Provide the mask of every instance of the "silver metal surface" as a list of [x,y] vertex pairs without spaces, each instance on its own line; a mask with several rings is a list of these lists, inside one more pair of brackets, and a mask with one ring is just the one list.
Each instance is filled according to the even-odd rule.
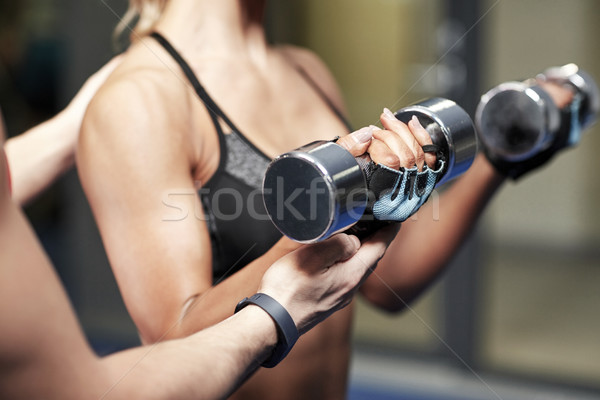
[[483,95],[476,111],[475,120],[478,135],[489,153],[500,159],[513,162],[526,160],[550,147],[558,136],[569,134],[570,122],[560,120],[570,112],[569,105],[563,110],[558,108],[548,93],[540,86],[543,81],[568,87],[580,101],[579,111],[577,117],[583,130],[595,122],[600,111],[600,92],[593,78],[575,64],[568,64],[563,66],[549,68],[535,78],[520,82],[505,82],[493,88]]
[[469,115],[453,101],[442,98],[432,98],[404,108],[395,113],[396,118],[406,123],[415,115],[431,136],[433,143],[443,148],[447,165],[442,179],[438,182],[438,186],[461,175],[470,167],[474,160],[477,149],[477,140],[474,125]]
[[[341,146],[327,141],[318,141],[282,155],[273,160],[266,171],[263,183],[263,197],[266,209],[274,224],[283,234],[296,241],[303,243],[318,242],[338,232],[347,230],[363,217],[368,201],[368,192],[365,160],[355,158]],[[461,174],[469,168],[473,161],[476,153],[476,136],[473,124],[467,113],[452,101],[439,98],[434,98],[400,110],[395,114],[398,119],[407,123],[415,114],[430,135],[434,144],[439,145],[446,160],[446,164],[441,184]]]
[[564,85],[567,84],[573,87],[582,97],[582,102],[580,116],[583,130],[584,129],[595,123],[600,112],[600,91],[594,79],[586,72],[580,69],[576,64],[571,63],[560,67],[551,67],[536,77],[540,80]]
[[356,159],[339,145],[328,141],[318,141],[277,157],[269,166],[265,174],[263,185],[263,197],[266,209],[276,227],[285,235],[296,241],[303,243],[317,242],[349,227],[362,217],[367,204],[367,186],[365,176]]
[[480,139],[489,151],[496,156],[509,161],[519,161],[524,160],[546,149],[552,144],[560,125],[560,111],[546,92],[538,86],[525,82],[506,82],[495,87],[483,95],[476,112],[475,121]]

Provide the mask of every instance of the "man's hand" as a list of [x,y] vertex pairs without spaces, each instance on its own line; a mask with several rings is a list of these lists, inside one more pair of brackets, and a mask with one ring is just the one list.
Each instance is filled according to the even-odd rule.
[[304,246],[283,257],[271,266],[264,275],[259,291],[274,298],[288,310],[301,334],[306,332],[333,313],[349,304],[358,288],[371,273],[398,231],[399,225],[392,225],[378,231],[373,237],[362,243],[354,236],[343,234],[336,235],[322,242]]
[[80,127],[86,110],[89,103],[98,90],[122,60],[122,56],[118,55],[113,58],[96,72],[87,79],[78,92],[63,111],[59,115],[64,121],[66,126],[71,127],[71,138],[76,141],[78,136]]

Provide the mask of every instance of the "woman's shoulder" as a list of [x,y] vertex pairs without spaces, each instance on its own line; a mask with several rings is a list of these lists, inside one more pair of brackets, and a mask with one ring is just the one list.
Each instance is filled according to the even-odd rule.
[[152,108],[159,106],[163,106],[179,102],[186,103],[187,86],[179,71],[164,64],[160,64],[160,60],[151,61],[138,57],[133,54],[127,54],[120,65],[116,69],[98,92],[97,98],[111,102],[115,101],[135,105],[141,102]]
[[288,44],[277,46],[277,50],[286,58],[294,64],[306,71],[312,77],[324,79],[333,79],[333,78],[325,62],[321,59],[317,53],[307,48]]
[[[142,121],[147,121],[150,125],[159,122],[178,121],[188,110],[188,88],[182,75],[176,68],[172,68],[163,61],[142,55],[135,51],[131,52],[124,53],[122,62],[114,71],[98,91],[89,105],[87,114],[114,115],[120,116],[123,122],[134,120],[139,116],[143,116]],[[133,118],[125,118],[129,115]]]
[[[94,136],[100,140],[133,146],[138,147],[142,142],[146,146],[152,143],[163,147],[168,139],[172,142],[189,142],[190,110],[189,91],[187,86],[175,72],[168,68],[139,59],[126,54],[122,62],[115,70],[98,91],[88,106],[83,122],[81,135],[89,137]],[[179,136],[182,140],[172,140]]]

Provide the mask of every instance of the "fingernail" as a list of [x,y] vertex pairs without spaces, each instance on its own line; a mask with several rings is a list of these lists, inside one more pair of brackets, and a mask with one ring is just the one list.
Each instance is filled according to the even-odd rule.
[[372,138],[373,130],[371,127],[364,127],[352,133],[351,136],[356,142],[360,144],[369,142]]
[[384,108],[383,111],[384,115],[389,119],[396,120],[396,118],[394,114],[387,108]]
[[417,115],[413,115],[410,122],[412,123],[414,127],[419,128],[425,129],[424,128],[417,117],[415,116]]
[[370,125],[369,128],[371,128],[372,132],[374,132],[382,129],[374,125]]

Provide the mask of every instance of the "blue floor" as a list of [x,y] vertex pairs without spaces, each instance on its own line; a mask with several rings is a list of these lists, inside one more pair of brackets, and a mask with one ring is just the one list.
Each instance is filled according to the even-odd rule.
[[405,392],[396,390],[392,392],[384,389],[363,386],[351,385],[349,389],[347,400],[464,400],[463,398],[455,397],[443,397],[424,394],[423,393]]
[[375,388],[354,387],[350,387],[347,400],[434,400],[434,398],[430,397],[417,396],[413,395],[398,393],[392,393],[375,389]]

